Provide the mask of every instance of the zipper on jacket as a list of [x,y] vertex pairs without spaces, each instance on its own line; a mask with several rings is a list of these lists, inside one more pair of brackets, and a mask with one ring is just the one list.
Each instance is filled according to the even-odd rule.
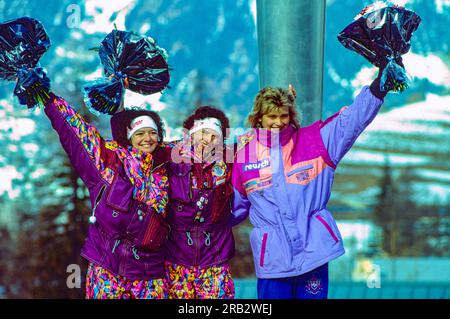
[[264,233],[263,236],[261,249],[260,258],[260,266],[263,267],[264,263],[265,254],[267,238],[268,237],[268,233]]
[[95,215],[96,209],[103,196],[103,194],[106,188],[106,185],[103,185],[95,201],[94,206],[92,211],[92,215],[89,218],[89,223],[93,224],[96,222],[96,218]]
[[200,245],[199,244],[200,237],[198,233],[200,233],[199,232],[198,228],[194,226],[194,236],[197,236],[197,242],[194,242],[195,245],[194,250],[195,248],[194,262],[194,266],[198,266],[198,262],[199,248]]
[[314,216],[321,222],[328,231],[332,237],[335,241],[336,242],[340,241],[339,240],[335,233],[333,231],[330,226],[325,220],[322,216],[318,215]]
[[192,182],[193,174],[191,170],[189,173],[189,195],[188,193],[189,200],[192,200]]
[[[153,175],[154,171],[165,164],[166,164],[166,162],[162,162],[164,163],[161,163],[157,166],[152,168],[150,172],[151,176],[151,181],[155,180],[154,179]],[[150,186],[150,190],[153,191],[153,188],[151,184]],[[153,165],[153,159],[152,161],[152,167]]]
[[165,163],[166,165],[166,162],[162,162],[164,163],[161,163],[157,166],[153,168],[152,167],[151,173],[152,173],[158,168],[164,165]]

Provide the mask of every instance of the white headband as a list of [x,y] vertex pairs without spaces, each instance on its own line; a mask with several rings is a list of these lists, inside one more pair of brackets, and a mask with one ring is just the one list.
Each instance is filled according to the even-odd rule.
[[220,122],[217,118],[213,118],[209,117],[211,118],[207,118],[199,120],[195,120],[194,123],[193,127],[189,132],[190,136],[191,135],[196,132],[203,129],[209,129],[213,130],[219,134],[220,135],[222,135],[222,127]]
[[130,128],[127,128],[127,139],[130,139],[133,134],[138,130],[142,128],[151,128],[155,130],[158,134],[158,129],[156,124],[153,119],[149,116],[143,115],[145,116],[141,116],[137,117],[131,121]]

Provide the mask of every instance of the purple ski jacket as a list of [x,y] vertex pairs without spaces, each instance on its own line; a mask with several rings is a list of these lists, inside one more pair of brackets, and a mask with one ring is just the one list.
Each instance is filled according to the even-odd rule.
[[235,197],[233,207],[232,225],[243,221],[248,215],[254,228],[249,236],[254,259],[255,271],[258,278],[281,278],[302,275],[344,254],[342,238],[332,214],[327,208],[327,203],[330,197],[336,166],[351,147],[357,138],[375,117],[383,101],[372,94],[368,87],[364,87],[353,103],[325,121],[319,121],[307,127],[296,129],[291,125],[277,134],[263,129],[256,129],[238,138],[238,147],[233,168],[233,184]]
[[170,187],[167,219],[171,228],[169,238],[166,244],[167,255],[166,260],[172,263],[188,266],[199,266],[204,267],[219,266],[229,261],[234,255],[235,250],[233,233],[229,221],[231,213],[231,204],[233,193],[231,182],[231,165],[221,161],[205,164],[192,162],[191,154],[185,150],[185,146],[180,142],[173,150],[180,153],[184,160],[170,162],[168,172]]
[[75,169],[89,190],[93,211],[96,221],[89,226],[88,233],[81,254],[88,260],[106,269],[115,275],[119,275],[131,280],[164,278],[164,255],[162,249],[147,249],[155,240],[163,242],[164,238],[157,238],[164,233],[159,229],[160,217],[165,216],[165,202],[161,200],[168,186],[164,160],[160,160],[158,154],[163,152],[158,150],[153,153],[152,185],[155,196],[153,204],[145,203],[135,200],[133,196],[133,186],[125,172],[123,154],[134,155],[127,149],[120,146],[114,141],[105,141],[99,134],[96,128],[86,123],[80,115],[61,98],[52,96],[45,108],[45,112],[59,136],[62,145]]

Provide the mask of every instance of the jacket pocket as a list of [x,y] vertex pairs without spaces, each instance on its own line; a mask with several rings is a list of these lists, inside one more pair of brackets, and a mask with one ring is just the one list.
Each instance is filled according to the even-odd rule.
[[266,247],[268,234],[266,233],[263,234],[261,250],[260,255],[260,267],[263,267],[264,265],[264,260],[266,251]]
[[178,164],[171,162],[169,166],[169,175],[170,195],[170,199],[171,199],[183,202],[190,202],[190,198],[192,197],[191,182],[190,184],[191,178],[190,174],[191,170],[191,165],[183,163]]
[[125,179],[116,172],[108,193],[106,197],[106,204],[111,208],[120,212],[125,213],[129,211],[131,203],[132,198],[133,186],[130,181]]
[[289,172],[287,172],[287,177],[289,177],[297,173],[299,173],[310,169],[314,167],[314,165],[312,164],[307,164],[309,165],[305,165],[295,169]]
[[318,166],[315,160],[314,163],[311,163],[303,165],[292,170],[286,173],[286,178],[288,183],[295,184],[297,184],[305,186],[311,182],[313,180],[314,180],[317,175]]
[[142,248],[148,251],[158,251],[168,238],[170,230],[170,227],[163,216],[153,211],[152,211],[148,225],[143,237],[141,245]]
[[320,215],[315,215],[316,219],[325,227],[335,242],[337,243],[339,240],[338,236],[335,233],[331,227],[325,219]]
[[279,274],[282,273],[290,272],[294,270],[293,261],[293,254],[282,229],[278,227],[268,227],[264,229],[258,228],[254,228],[250,236],[250,242],[252,249],[255,268],[257,275]]
[[214,190],[213,196],[212,213],[212,223],[217,223],[222,221],[229,217],[231,213],[232,207],[232,202],[234,191],[231,183],[227,181],[225,184],[223,184]]

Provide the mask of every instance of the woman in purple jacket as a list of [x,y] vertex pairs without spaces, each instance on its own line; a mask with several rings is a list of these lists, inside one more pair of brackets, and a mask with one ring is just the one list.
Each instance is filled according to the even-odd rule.
[[113,115],[111,119],[112,140],[103,139],[96,128],[85,121],[65,100],[50,93],[50,97],[45,103],[45,112],[59,136],[62,145],[75,169],[89,190],[92,207],[92,214],[89,219],[90,224],[87,237],[81,253],[89,262],[86,284],[86,298],[126,299],[131,298],[167,298],[164,277],[164,255],[161,247],[166,239],[168,229],[164,221],[168,199],[168,180],[165,167],[167,157],[163,147],[164,128],[158,113],[142,110],[129,110]]
[[231,200],[233,191],[231,184],[231,165],[225,163],[223,142],[226,138],[229,122],[223,112],[213,107],[205,106],[197,109],[194,114],[186,119],[183,126],[187,130],[185,139],[173,148],[168,173],[170,184],[170,199],[168,207],[168,219],[171,229],[167,245],[166,268],[166,276],[168,283],[168,298],[198,299],[221,298],[234,298],[234,286],[228,262],[234,256],[234,240],[229,221],[231,210]]

